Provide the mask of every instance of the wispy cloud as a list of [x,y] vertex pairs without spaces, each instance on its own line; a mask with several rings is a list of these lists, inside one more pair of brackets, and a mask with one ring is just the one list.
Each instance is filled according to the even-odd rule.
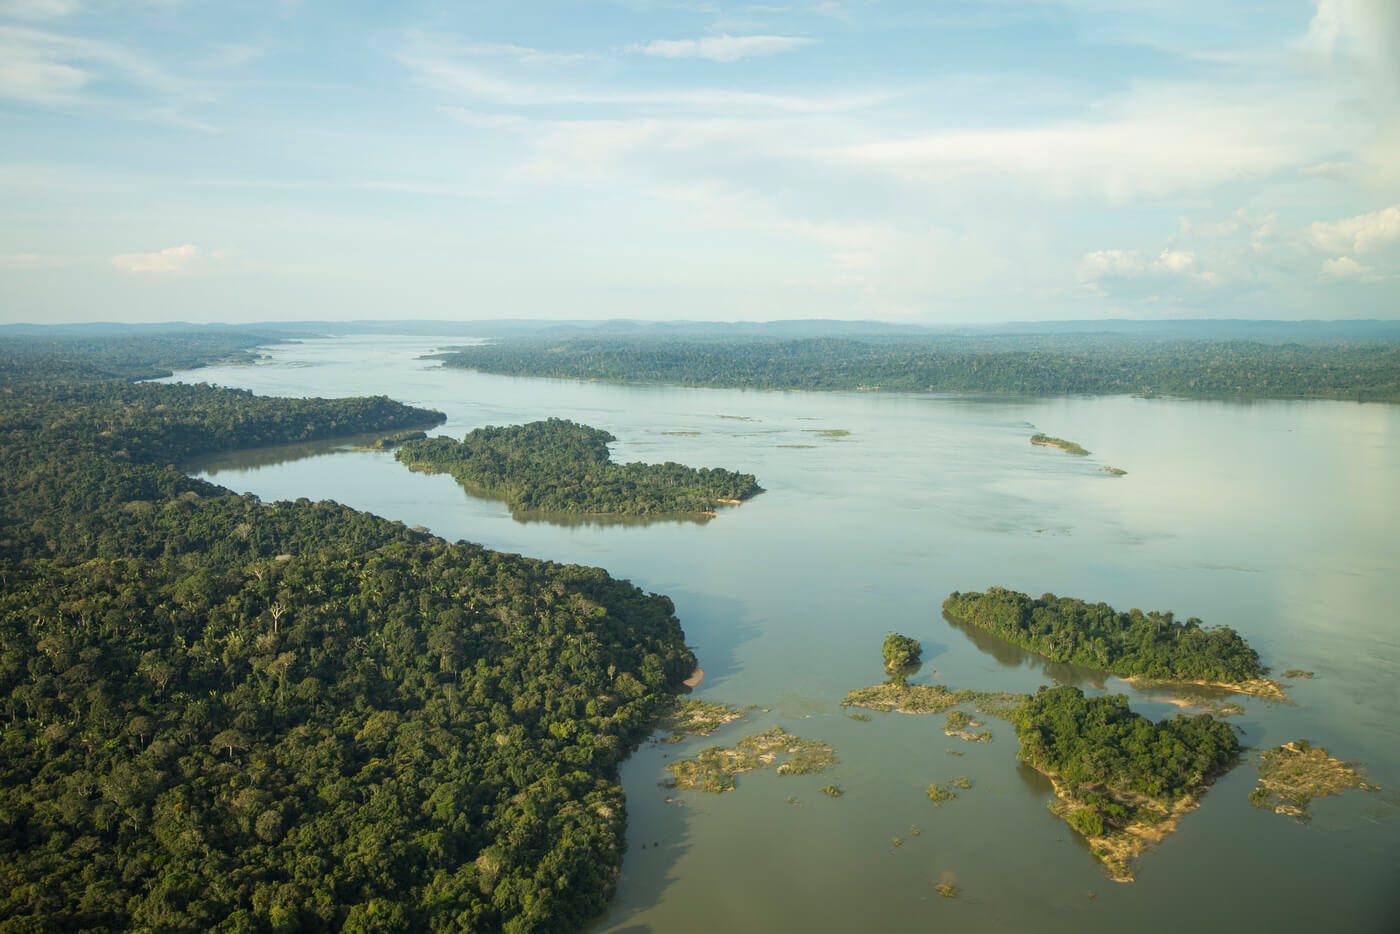
[[626,50],[633,53],[666,58],[701,58],[719,62],[730,62],[749,57],[771,55],[789,51],[814,43],[814,39],[801,37],[770,35],[754,35],[734,36],[725,35],[673,40],[659,39],[644,43],[629,45]]
[[29,20],[50,19],[66,17],[77,11],[81,5],[81,0],[0,0],[0,16]]
[[119,268],[135,273],[171,273],[183,271],[199,256],[199,251],[194,245],[185,245],[166,248],[155,252],[119,254],[111,258],[111,263]]

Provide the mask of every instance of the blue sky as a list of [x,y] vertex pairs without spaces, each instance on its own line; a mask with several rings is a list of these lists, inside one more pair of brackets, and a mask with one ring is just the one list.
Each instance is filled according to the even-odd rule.
[[740,320],[825,317],[935,323],[1106,317],[1400,318],[1400,3],[1395,0],[942,0],[747,4],[719,2],[388,3],[160,0],[0,0],[0,321],[255,321],[374,318],[670,318]]

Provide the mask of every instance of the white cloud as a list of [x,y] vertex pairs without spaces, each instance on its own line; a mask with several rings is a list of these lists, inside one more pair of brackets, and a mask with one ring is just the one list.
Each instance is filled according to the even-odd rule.
[[195,246],[186,244],[181,246],[167,248],[156,252],[120,254],[111,258],[112,264],[127,271],[136,273],[155,272],[178,272],[187,268],[197,257],[199,251]]
[[1109,276],[1133,276],[1142,274],[1147,268],[1141,252],[1115,249],[1088,252],[1081,260],[1079,274],[1081,281],[1090,281]]
[[770,35],[731,36],[726,34],[718,36],[675,40],[657,40],[628,46],[626,51],[667,58],[702,58],[718,62],[730,62],[749,57],[775,54],[789,51],[815,42],[811,38]]
[[1390,242],[1400,239],[1400,203],[1378,211],[1340,220],[1313,223],[1308,230],[1310,240],[1318,249],[1334,253],[1365,253],[1375,251]]
[[1371,272],[1369,268],[1364,266],[1348,256],[1342,256],[1324,260],[1322,264],[1322,273],[1329,278],[1358,278]]
[[16,254],[0,254],[0,268],[24,269],[45,268],[67,264],[71,261],[68,257],[50,254],[28,253],[20,253]]

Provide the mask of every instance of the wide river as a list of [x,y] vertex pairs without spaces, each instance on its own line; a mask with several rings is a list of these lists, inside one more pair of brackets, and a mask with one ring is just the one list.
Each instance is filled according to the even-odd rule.
[[[389,455],[320,445],[207,459],[190,470],[214,482],[269,499],[329,499],[500,550],[596,566],[670,597],[707,675],[695,696],[762,708],[711,738],[644,746],[623,767],[630,837],[617,896],[594,932],[853,931],[1400,931],[1400,406],[1331,402],[1224,402],[1116,397],[1001,397],[712,390],[506,378],[442,368],[419,355],[464,340],[368,336],[270,346],[256,366],[215,366],[174,376],[278,396],[384,395],[449,414],[440,434],[559,416],[611,431],[615,459],[725,467],[755,474],[766,493],[711,520],[629,524],[513,519],[500,501],[470,497],[450,478],[411,473]],[[838,703],[848,690],[882,680],[881,641],[892,630],[922,641],[924,666],[915,679],[974,689],[1028,691],[1057,681],[1129,695],[1133,709],[1158,719],[1178,712],[1165,696],[1060,666],[948,623],[939,607],[947,593],[996,585],[1192,616],[1238,629],[1277,673],[1299,667],[1317,676],[1292,682],[1290,705],[1240,698],[1246,713],[1233,718],[1251,749],[1161,846],[1139,859],[1135,884],[1111,883],[1078,837],[1048,812],[1049,784],[1016,761],[1017,741],[1007,723],[988,720],[994,742],[974,745],[943,735],[943,717],[878,714],[857,722]],[[739,775],[737,790],[720,796],[663,789],[667,760],[774,725],[833,744],[841,762],[824,776],[779,777],[770,770]],[[1250,806],[1258,750],[1300,737],[1362,764],[1380,792],[1355,791],[1315,802],[1307,825]],[[1036,430],[1079,442],[1093,453],[1082,458],[1028,443]],[[973,782],[956,800],[935,807],[924,790],[961,775]],[[831,781],[846,791],[834,800],[818,790]],[[934,891],[940,881],[958,886],[954,900]]]

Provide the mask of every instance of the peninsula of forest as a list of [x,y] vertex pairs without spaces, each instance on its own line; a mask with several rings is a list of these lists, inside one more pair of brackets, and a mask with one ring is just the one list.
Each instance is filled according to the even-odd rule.
[[525,558],[439,538],[332,502],[264,502],[188,476],[171,466],[205,453],[431,425],[443,416],[385,399],[277,399],[203,385],[133,383],[164,371],[245,351],[262,337],[230,331],[196,337],[144,334],[91,341],[52,333],[0,345],[0,801],[0,930],[117,932],[130,930],[551,931],[584,929],[614,890],[627,837],[618,765],[668,709],[695,663],[670,600],[590,568]]
[[1257,653],[1233,629],[1223,626],[1206,628],[1195,616],[1179,623],[1172,612],[1117,611],[1109,605],[1046,593],[1039,598],[993,586],[985,592],[953,592],[943,603],[944,613],[1053,660],[1094,668],[1132,680],[1188,682],[1281,700],[1281,685],[1265,677]]
[[502,497],[513,512],[519,511],[646,516],[712,514],[718,505],[735,505],[761,492],[754,476],[719,468],[696,468],[675,464],[613,463],[607,445],[617,439],[606,431],[562,419],[552,418],[516,426],[489,426],[471,431],[460,441],[442,436],[407,442],[396,450],[396,457],[412,469],[451,475],[467,489]]

